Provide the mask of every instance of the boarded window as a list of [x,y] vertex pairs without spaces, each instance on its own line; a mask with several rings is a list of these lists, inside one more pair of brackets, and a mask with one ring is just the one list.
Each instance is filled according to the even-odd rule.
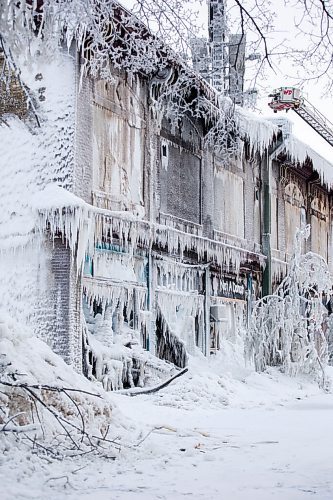
[[311,207],[311,250],[316,253],[320,254],[326,261],[328,256],[328,236],[329,232],[328,211],[328,205],[322,197],[316,197],[312,200]]
[[220,231],[239,237],[244,238],[244,183],[242,178],[235,174],[225,170],[223,170],[216,173],[214,185],[215,207],[215,227]]
[[96,84],[94,114],[94,149],[93,153],[94,169],[94,190],[105,194],[107,198],[111,200],[112,205],[104,208],[121,209],[130,209],[143,204],[143,176],[145,133],[144,111],[140,103],[140,88],[131,89],[123,82],[116,87],[117,93],[112,85],[106,88],[100,82]]
[[304,198],[301,191],[297,185],[293,183],[289,183],[285,189],[285,224],[286,252],[290,254],[293,252],[295,234],[297,229],[301,228],[302,211],[302,207],[304,207]]
[[[167,155],[167,168],[162,168],[160,173],[161,185],[161,208],[162,212],[199,224],[201,223],[201,162],[200,158],[191,152],[169,141],[166,151]],[[165,142],[161,147],[162,165],[164,165],[163,156]]]

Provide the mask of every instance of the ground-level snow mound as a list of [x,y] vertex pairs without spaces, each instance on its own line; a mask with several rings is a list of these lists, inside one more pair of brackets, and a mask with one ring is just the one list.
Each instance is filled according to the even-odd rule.
[[218,374],[211,371],[209,361],[198,353],[198,356],[189,356],[188,372],[178,378],[165,388],[160,391],[154,396],[155,404],[190,410],[198,406],[214,408],[219,408],[228,404],[228,391],[225,385],[224,379]]
[[103,389],[100,384],[94,384],[77,373],[58,356],[41,340],[24,332],[24,327],[1,315],[0,322],[0,390],[0,432],[2,448],[8,448],[8,439],[16,439],[34,447],[38,451],[54,456],[61,456],[91,452],[116,453],[121,449],[122,442],[131,426],[123,422],[109,395]]
[[[263,373],[256,373],[252,364],[246,364],[243,353],[244,346],[241,341],[235,343],[224,341],[221,351],[208,359],[198,353],[194,356],[189,357],[189,371],[153,396],[154,403],[160,406],[167,406],[180,409],[191,410],[198,408],[220,409],[227,406],[242,408],[271,407],[284,404],[290,401],[302,399],[324,392],[310,375],[301,374],[291,377],[281,372],[279,368],[270,367]],[[327,369],[327,387],[329,386],[330,370]]]

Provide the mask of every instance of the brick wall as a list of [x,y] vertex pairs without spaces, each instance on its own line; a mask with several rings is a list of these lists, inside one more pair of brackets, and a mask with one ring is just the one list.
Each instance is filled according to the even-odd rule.
[[73,365],[77,371],[81,371],[82,367],[81,309],[81,302],[82,292],[81,277],[77,275],[75,265],[69,248],[62,242],[61,238],[55,238],[54,241],[46,240],[44,244],[46,259],[44,268],[39,267],[38,288],[38,298],[36,306],[36,333],[41,338],[59,355],[69,364]]
[[23,90],[20,83],[16,77],[9,72],[5,62],[3,53],[0,50],[0,74],[6,78],[0,80],[0,116],[6,113],[14,114],[22,118],[27,115],[28,112],[26,95]]
[[92,201],[92,195],[93,173],[92,165],[93,161],[93,136],[92,83],[90,79],[83,77],[82,82],[80,87],[80,68],[78,62],[76,68],[76,115],[75,138],[75,154],[74,193],[90,204]]

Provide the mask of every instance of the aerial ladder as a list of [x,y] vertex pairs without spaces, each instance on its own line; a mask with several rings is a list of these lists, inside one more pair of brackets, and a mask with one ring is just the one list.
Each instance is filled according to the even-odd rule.
[[274,113],[285,110],[287,112],[291,109],[296,113],[318,133],[322,137],[333,147],[333,124],[308,101],[302,95],[300,89],[292,87],[282,87],[273,91],[273,93],[268,95],[273,99],[268,104],[271,109],[273,109]]

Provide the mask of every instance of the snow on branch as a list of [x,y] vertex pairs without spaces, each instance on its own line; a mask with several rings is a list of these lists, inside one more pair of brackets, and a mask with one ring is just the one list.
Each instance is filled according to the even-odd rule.
[[166,44],[176,39],[184,41],[188,39],[187,33],[191,28],[195,15],[177,1],[159,2],[163,5],[147,0],[136,2],[131,13],[114,0],[47,0],[39,1],[27,0],[19,3],[12,0],[2,0],[3,10],[0,20],[0,30],[4,38],[17,54],[25,52],[27,57],[36,40],[40,41],[45,56],[51,59],[54,51],[64,43],[69,47],[75,39],[82,58],[85,70],[95,76],[110,77],[110,63],[117,67],[132,73],[143,72],[148,75],[159,67],[164,66],[170,52]]

